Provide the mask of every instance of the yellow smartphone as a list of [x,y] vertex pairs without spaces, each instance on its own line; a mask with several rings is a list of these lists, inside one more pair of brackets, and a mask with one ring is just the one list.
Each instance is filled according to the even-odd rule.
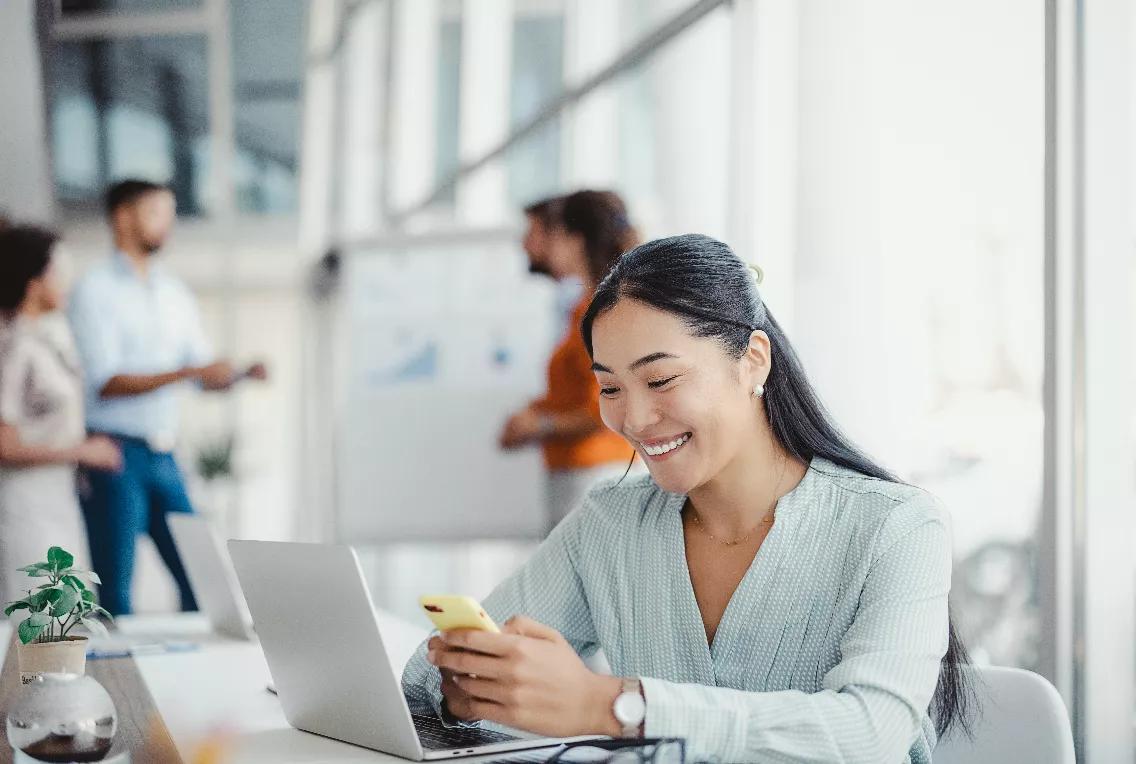
[[419,602],[425,613],[439,631],[447,631],[455,629],[472,629],[500,633],[499,628],[476,600],[465,595],[424,595],[419,598]]

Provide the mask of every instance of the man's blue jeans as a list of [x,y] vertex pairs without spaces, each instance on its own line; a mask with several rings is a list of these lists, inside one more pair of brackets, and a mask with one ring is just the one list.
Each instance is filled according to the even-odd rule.
[[131,613],[131,589],[134,569],[136,536],[147,531],[178,587],[181,610],[197,610],[196,602],[167,523],[167,515],[172,512],[192,513],[192,508],[185,490],[181,474],[172,454],[154,451],[141,439],[111,435],[122,448],[123,466],[120,472],[85,471],[86,486],[81,492],[81,502],[86,522],[93,568],[102,580],[99,590],[100,604],[115,616]]

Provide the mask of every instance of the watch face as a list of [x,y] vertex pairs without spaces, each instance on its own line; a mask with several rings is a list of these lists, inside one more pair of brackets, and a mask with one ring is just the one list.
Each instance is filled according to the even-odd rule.
[[645,701],[639,693],[629,693],[621,693],[616,699],[613,708],[614,715],[621,725],[626,727],[637,726],[642,723],[645,715]]

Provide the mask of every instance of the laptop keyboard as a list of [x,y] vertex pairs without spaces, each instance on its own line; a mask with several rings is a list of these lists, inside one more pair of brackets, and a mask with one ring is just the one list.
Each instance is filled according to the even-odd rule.
[[413,721],[419,738],[423,747],[429,750],[443,750],[459,748],[472,748],[517,740],[515,736],[500,732],[477,728],[446,728],[436,716],[413,714]]

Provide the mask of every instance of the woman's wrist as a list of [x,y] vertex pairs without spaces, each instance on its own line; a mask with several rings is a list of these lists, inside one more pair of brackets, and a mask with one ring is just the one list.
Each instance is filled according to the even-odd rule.
[[60,460],[61,462],[83,466],[84,448],[84,443],[73,446],[62,451]]
[[587,702],[587,706],[590,713],[590,718],[581,734],[598,734],[615,738],[622,736],[622,728],[614,713],[614,702],[622,691],[622,680],[618,677],[603,675],[596,675],[596,682]]
[[536,435],[537,440],[542,441],[550,438],[556,433],[556,422],[552,415],[548,413],[537,411],[537,423],[538,423]]

